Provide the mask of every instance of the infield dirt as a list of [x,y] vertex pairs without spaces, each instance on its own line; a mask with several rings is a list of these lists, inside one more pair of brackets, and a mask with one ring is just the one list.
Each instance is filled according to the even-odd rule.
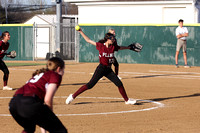
[[[92,89],[85,92],[79,96],[69,105],[65,105],[65,100],[69,94],[73,93],[83,85],[87,83],[93,75],[90,74],[94,72],[98,63],[74,63],[66,62],[65,74],[63,78],[62,83],[57,92],[54,99],[54,111],[66,127],[70,133],[199,133],[200,131],[200,100],[200,91],[199,87],[200,75],[200,67],[193,67],[186,69],[181,66],[178,69],[170,65],[158,65],[136,64],[120,64],[119,69],[119,76],[122,77],[122,81],[129,97],[131,98],[147,100],[158,102],[163,104],[165,106],[146,111],[145,109],[158,106],[157,104],[149,102],[141,101],[136,105],[125,105],[119,92],[117,87],[111,82],[108,79],[99,81]],[[1,121],[0,123],[1,133],[18,133],[22,131],[22,127],[17,124],[11,116],[2,116],[5,115],[9,115],[8,104],[15,91],[3,91],[1,88],[0,93],[0,117]],[[41,68],[46,66],[25,66],[23,67],[9,67],[10,72],[10,76],[8,85],[16,89],[21,87],[31,76],[35,69]],[[136,112],[112,114],[100,114],[107,112],[119,112],[128,111],[130,110],[140,110]],[[97,113],[96,115],[82,115],[80,114]],[[36,128],[36,133],[40,133],[39,127]],[[3,75],[1,71],[1,80]],[[2,89],[2,81],[0,86]]]

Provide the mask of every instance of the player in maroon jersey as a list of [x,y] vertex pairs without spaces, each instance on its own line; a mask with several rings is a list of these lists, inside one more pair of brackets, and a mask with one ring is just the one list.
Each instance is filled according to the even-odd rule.
[[13,90],[12,88],[7,86],[9,74],[9,71],[6,65],[3,60],[3,59],[6,54],[9,47],[9,43],[8,40],[10,40],[10,35],[8,31],[4,31],[0,37],[0,68],[3,72],[4,73],[3,80],[4,84],[3,86],[3,90]]
[[[121,81],[122,78],[118,75],[119,69],[119,64],[116,58],[115,59],[115,55],[113,58],[113,62],[115,73]],[[115,30],[113,29],[109,29],[108,32],[109,33],[113,34],[115,36]],[[115,37],[115,42],[114,40],[113,44],[114,45],[118,46],[116,38]],[[105,41],[103,40],[105,39],[103,39],[99,41],[100,43]],[[100,80],[104,80],[103,76]]]
[[133,99],[129,99],[127,95],[123,85],[121,81],[113,71],[111,68],[112,62],[113,64],[114,51],[126,49],[130,49],[129,47],[125,46],[112,45],[115,41],[115,37],[113,34],[109,33],[106,34],[104,38],[104,42],[95,42],[91,40],[87,37],[81,29],[80,28],[79,32],[86,41],[87,42],[95,46],[96,46],[96,48],[99,52],[99,59],[100,63],[97,67],[95,71],[91,80],[85,85],[84,85],[80,88],[73,94],[70,94],[68,98],[66,100],[66,104],[70,104],[78,95],[87,90],[92,88],[98,81],[100,79],[104,76],[106,77],[115,84],[118,88],[120,93],[124,99],[126,104],[135,104],[136,102],[137,101]]
[[51,133],[67,133],[67,130],[58,118],[53,112],[53,98],[62,80],[62,76],[64,75],[65,64],[63,60],[57,57],[53,57],[48,60],[47,64],[47,68],[39,69],[41,70],[36,70],[33,74],[31,79],[23,86],[17,90],[10,102],[9,107],[10,112],[13,117],[17,122],[20,125],[25,129],[21,132],[24,133],[34,133],[36,125],[37,125],[43,128]]

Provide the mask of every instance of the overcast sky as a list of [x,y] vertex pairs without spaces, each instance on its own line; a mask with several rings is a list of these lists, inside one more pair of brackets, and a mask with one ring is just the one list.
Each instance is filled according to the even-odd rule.
[[[30,0],[14,0],[24,4],[30,4]],[[51,3],[52,0],[41,0],[44,1],[48,4],[52,4],[52,1]],[[8,1],[10,0],[6,0]],[[39,4],[39,3],[38,2],[38,4]]]

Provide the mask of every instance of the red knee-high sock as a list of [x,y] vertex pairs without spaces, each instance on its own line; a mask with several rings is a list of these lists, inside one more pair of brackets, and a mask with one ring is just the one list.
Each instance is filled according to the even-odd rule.
[[4,86],[7,86],[7,81],[8,80],[4,81]]
[[126,102],[127,100],[128,102],[128,97],[125,90],[123,86],[121,86],[118,88],[120,93]]
[[78,95],[79,95],[88,89],[89,88],[85,85],[84,85],[76,91],[73,95],[74,100]]
[[22,133],[29,133],[27,132],[23,130]]
[[6,73],[3,78],[4,84],[4,86],[7,86],[8,79],[8,75]]

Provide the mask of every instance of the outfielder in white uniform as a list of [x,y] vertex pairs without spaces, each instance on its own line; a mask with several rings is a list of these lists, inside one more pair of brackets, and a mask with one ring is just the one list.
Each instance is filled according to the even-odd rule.
[[187,46],[187,38],[185,38],[189,35],[188,33],[188,29],[185,27],[183,27],[183,20],[181,19],[178,21],[179,25],[176,29],[177,44],[176,49],[175,61],[177,69],[179,67],[178,62],[178,57],[180,49],[182,48],[183,52],[184,61],[185,63],[184,67],[187,68],[191,67],[189,65],[188,67],[187,61],[186,46],[187,48],[186,44]]

